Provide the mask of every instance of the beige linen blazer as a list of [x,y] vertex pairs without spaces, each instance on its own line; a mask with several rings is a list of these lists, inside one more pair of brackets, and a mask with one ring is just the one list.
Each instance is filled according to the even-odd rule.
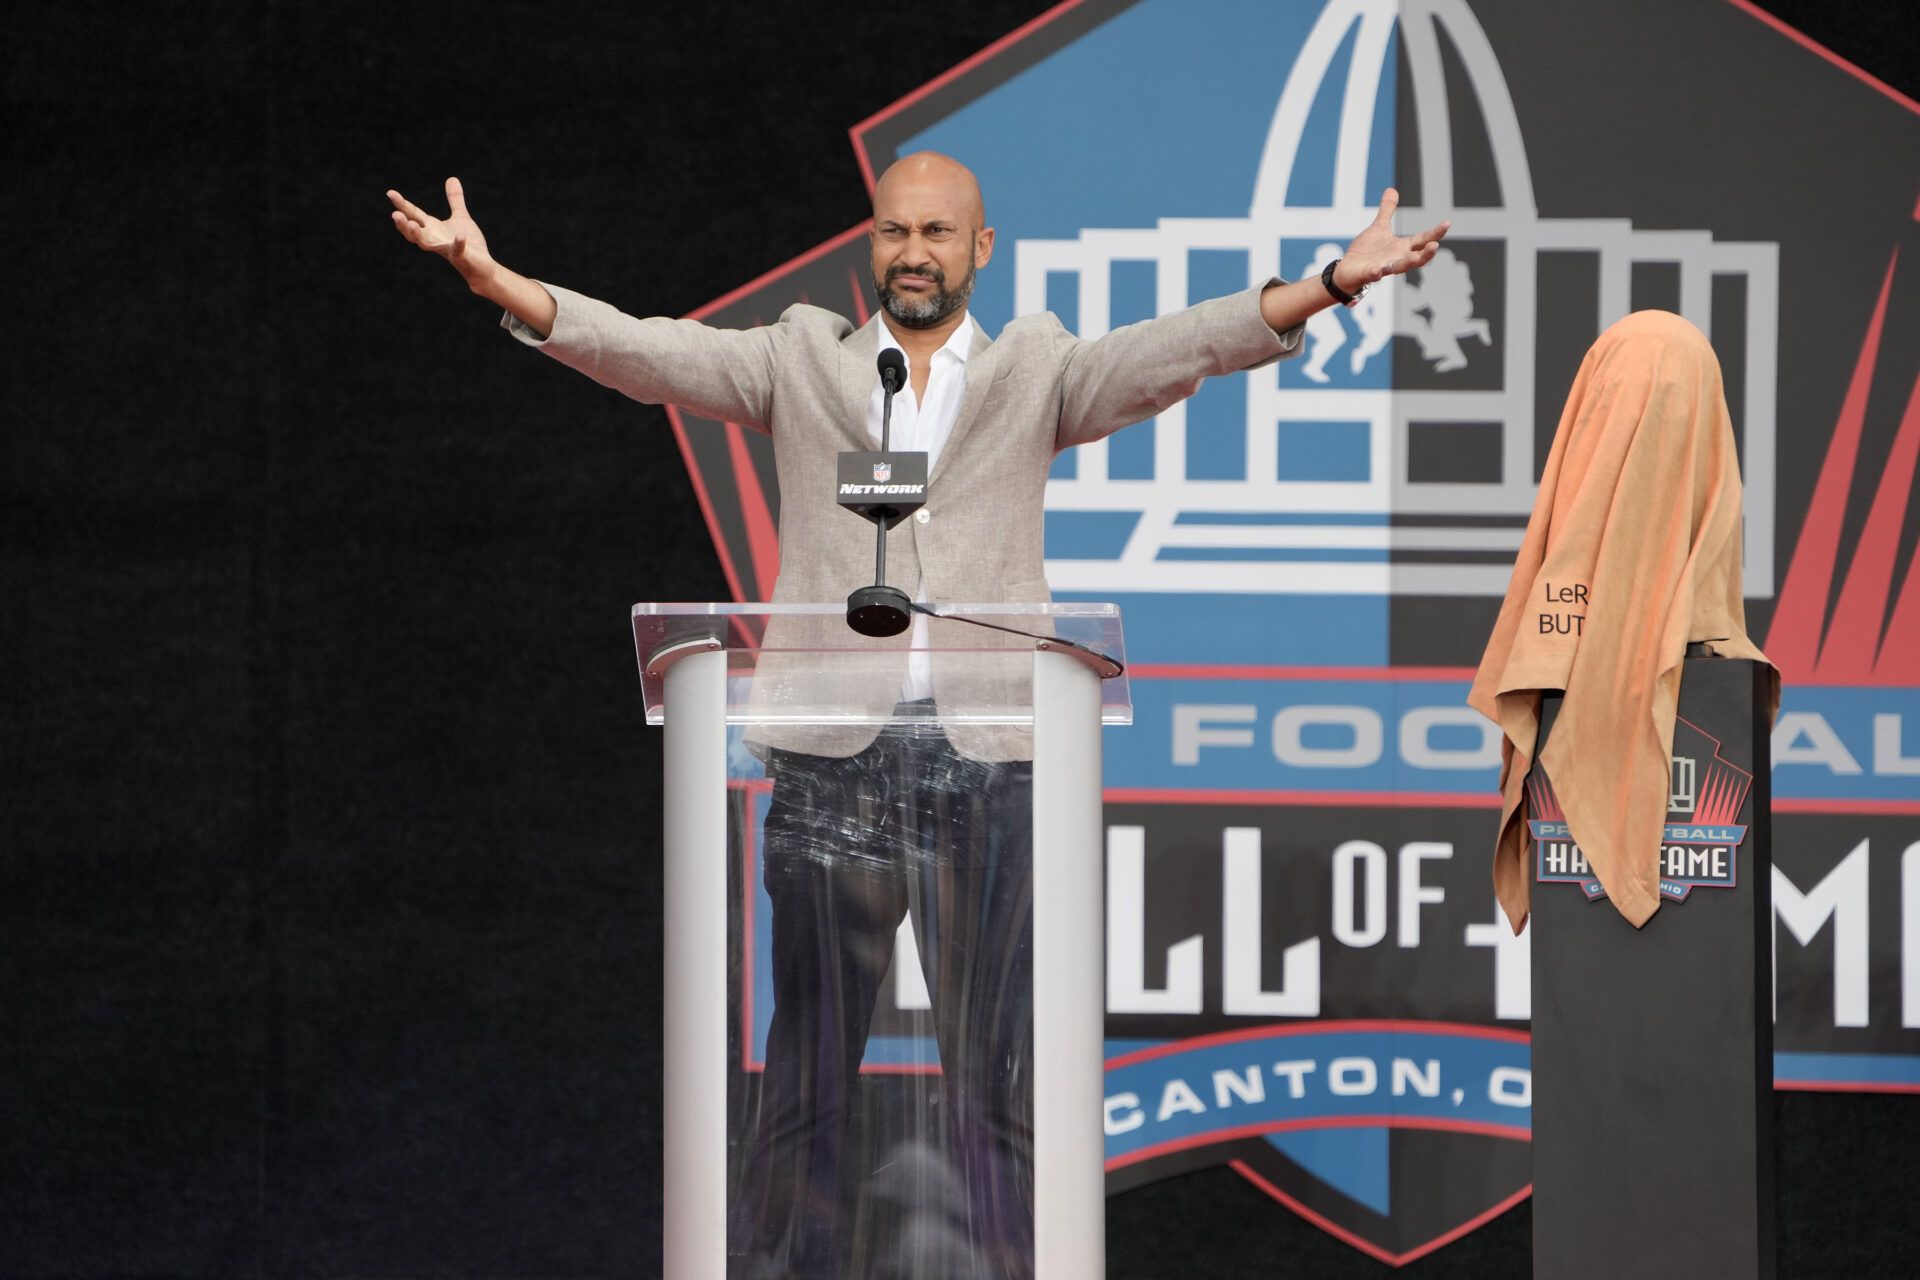
[[[1054,455],[1153,416],[1194,393],[1205,378],[1255,368],[1300,350],[1302,328],[1278,335],[1260,316],[1259,295],[1269,283],[1083,341],[1048,313],[1020,317],[990,343],[976,322],[960,411],[928,483],[927,521],[905,520],[888,535],[888,580],[938,603],[1038,602],[1050,599],[1043,563],[1043,492]],[[780,567],[775,602],[839,602],[873,576],[874,528],[836,503],[838,453],[876,447],[868,434],[869,395],[876,379],[878,313],[861,328],[825,309],[796,304],[771,325],[745,330],[720,330],[695,321],[636,317],[564,288],[547,285],[559,309],[545,340],[509,315],[502,322],[515,337],[637,401],[679,405],[705,418],[740,424],[772,435],[780,495]],[[757,680],[775,698],[775,683],[831,682],[826,696],[869,723],[756,726],[755,742],[826,756],[851,756],[873,741],[905,678],[908,636],[867,639],[831,619],[784,619],[769,630]],[[935,653],[932,668],[938,705],[951,712],[1022,698],[1025,662],[992,664]],[[953,713],[943,717],[947,735],[965,756],[991,760],[1029,758],[1031,734],[1002,725],[960,723]],[[872,650],[859,675],[834,684],[801,649]]]

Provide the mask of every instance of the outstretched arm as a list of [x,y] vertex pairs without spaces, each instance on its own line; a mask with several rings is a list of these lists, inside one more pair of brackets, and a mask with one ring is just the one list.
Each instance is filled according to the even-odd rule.
[[[1448,220],[1416,235],[1400,236],[1393,232],[1392,219],[1399,202],[1397,189],[1386,189],[1375,220],[1354,239],[1334,269],[1334,283],[1349,295],[1357,295],[1366,287],[1382,279],[1427,265],[1452,224]],[[1319,278],[1268,287],[1260,297],[1263,317],[1276,332],[1285,332],[1336,301]]]
[[502,307],[510,318],[506,326],[514,336],[597,381],[646,404],[679,404],[707,418],[770,430],[774,353],[779,325],[739,331],[714,329],[695,321],[631,317],[606,304],[556,286],[549,287],[504,268],[491,257],[483,235],[469,213],[459,180],[451,177],[445,183],[450,212],[444,220],[428,214],[395,191],[388,191],[395,228],[412,244],[449,261],[475,293]]
[[446,259],[460,274],[472,292],[496,303],[542,337],[551,333],[557,312],[555,301],[543,286],[498,264],[489,253],[484,237],[467,209],[459,179],[449,177],[445,187],[450,209],[448,217],[440,220],[425,212],[392,189],[386,193],[394,208],[391,216],[397,229],[411,244]]
[[[1260,290],[1214,299],[1176,313],[1114,330],[1094,342],[1080,342],[1061,331],[1060,338],[1071,346],[1063,378],[1063,403],[1057,442],[1059,448],[1085,443],[1157,414],[1195,392],[1204,378],[1248,370],[1299,350],[1300,328],[1308,318],[1337,301],[1318,277],[1291,283],[1272,283]],[[1399,194],[1389,188],[1374,220],[1351,244],[1335,271],[1335,284],[1351,295],[1377,280],[1430,263],[1451,223],[1444,223],[1414,236],[1396,236],[1391,225]]]

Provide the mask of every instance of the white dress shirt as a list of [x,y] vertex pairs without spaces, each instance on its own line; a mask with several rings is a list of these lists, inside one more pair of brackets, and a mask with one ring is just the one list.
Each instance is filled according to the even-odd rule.
[[[912,358],[895,339],[883,317],[878,329],[878,350],[899,349],[908,363],[906,384],[894,395],[889,426],[889,447],[895,451],[927,452],[930,475],[953,429],[963,397],[965,368],[974,334],[974,323],[967,314],[930,361],[924,405],[912,390]],[[909,666],[899,700],[912,701],[933,697],[926,617],[915,613],[910,640]],[[876,377],[869,404],[868,429],[875,448],[880,444],[884,394]],[[914,584],[914,599],[925,601],[924,584]],[[929,514],[923,509],[915,516],[924,523]]]

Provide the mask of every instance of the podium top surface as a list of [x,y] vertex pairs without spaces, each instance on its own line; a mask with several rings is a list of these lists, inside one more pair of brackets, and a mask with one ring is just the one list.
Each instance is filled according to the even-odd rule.
[[649,724],[665,722],[665,676],[675,662],[692,653],[724,651],[729,669],[727,721],[744,724],[855,724],[891,722],[897,716],[892,693],[901,689],[911,664],[931,680],[939,718],[946,723],[1030,725],[1032,720],[1031,668],[1035,652],[1052,652],[1090,668],[1102,677],[1102,723],[1131,724],[1132,714],[1119,606],[1109,603],[1075,602],[928,605],[934,617],[915,616],[917,625],[903,635],[881,639],[858,634],[847,625],[845,603],[728,603],[644,603],[633,606],[632,624]]

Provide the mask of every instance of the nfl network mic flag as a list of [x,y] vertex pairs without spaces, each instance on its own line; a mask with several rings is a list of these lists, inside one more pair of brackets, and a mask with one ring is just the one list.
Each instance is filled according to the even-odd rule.
[[[1788,681],[1773,748],[1778,1088],[1920,1090],[1920,528],[1911,495],[1920,443],[1920,107],[1731,0],[1564,0],[1548,25],[1527,0],[1218,0],[1205,23],[1177,0],[1069,0],[852,130],[867,180],[897,156],[928,147],[959,156],[979,174],[1000,240],[972,302],[987,331],[1046,308],[1084,338],[1264,279],[1315,274],[1397,185],[1403,227],[1452,218],[1454,229],[1429,267],[1311,320],[1302,358],[1210,384],[1153,420],[1059,458],[1046,496],[1049,580],[1059,598],[1117,600],[1125,609],[1137,725],[1107,740],[1108,1183],[1115,1192],[1186,1169],[1226,1164],[1277,1201],[1374,1257],[1400,1265],[1455,1239],[1527,1195],[1531,1122],[1529,940],[1506,929],[1490,890],[1498,735],[1464,706],[1573,372],[1591,339],[1629,309],[1677,310],[1710,335],[1723,364],[1746,484],[1745,585],[1750,625]],[[777,570],[777,485],[764,438],[676,411],[674,425],[736,596],[765,599]],[[696,313],[713,323],[750,326],[801,297],[866,321],[872,298],[863,224]],[[916,975],[900,973],[884,994],[867,1067],[886,1070],[889,1037],[926,1036]],[[1697,741],[1676,784],[1717,814],[1737,780]],[[1710,858],[1673,877],[1676,899],[1712,876]],[[751,1071],[764,1026],[744,1027]]]

